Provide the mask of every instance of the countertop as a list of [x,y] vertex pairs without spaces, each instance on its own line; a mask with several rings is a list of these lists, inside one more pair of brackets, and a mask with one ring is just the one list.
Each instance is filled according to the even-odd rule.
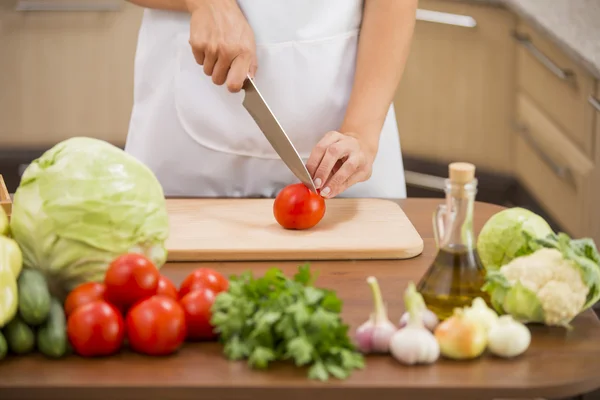
[[[121,398],[146,400],[150,398],[171,399],[261,399],[362,400],[366,396],[381,400],[406,398],[478,400],[496,398],[561,398],[592,391],[600,387],[600,321],[590,310],[573,320],[573,331],[532,325],[532,345],[523,356],[512,360],[502,360],[489,356],[466,362],[440,360],[432,366],[403,367],[390,356],[368,356],[365,370],[354,372],[347,381],[332,380],[325,384],[306,379],[306,370],[287,365],[275,365],[268,371],[251,371],[245,362],[229,362],[222,356],[222,345],[215,343],[187,343],[176,355],[160,358],[150,358],[124,351],[117,356],[95,359],[84,359],[74,356],[61,360],[48,360],[39,355],[13,357],[0,361],[0,398],[4,400],[30,398],[44,399],[87,400]],[[342,316],[352,332],[368,318],[373,306],[366,279],[370,274],[377,277],[392,321],[398,321],[403,311],[403,291],[410,281],[418,281],[428,268],[436,253],[430,217],[441,199],[407,199],[399,202],[425,241],[424,253],[412,259],[399,261],[391,260],[312,262],[311,269],[318,273],[317,286],[335,290],[343,302]],[[228,276],[251,268],[257,276],[274,266],[281,268],[286,275],[293,276],[300,262],[218,262],[202,264],[219,270]],[[162,272],[177,284],[200,264],[194,263],[164,265]],[[475,206],[474,226],[477,233],[488,218],[503,207],[478,202]]]
[[531,24],[550,39],[562,50],[598,79],[600,79],[600,0],[447,0],[451,1],[458,1],[506,7]]

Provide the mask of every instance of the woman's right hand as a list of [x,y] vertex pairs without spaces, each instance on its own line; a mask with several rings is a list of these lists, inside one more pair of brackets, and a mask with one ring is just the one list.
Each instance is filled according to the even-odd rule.
[[188,8],[191,14],[190,37],[190,43],[195,58],[199,65],[203,65],[205,74],[212,77],[213,82],[218,85],[226,84],[229,91],[234,93],[240,91],[247,76],[253,77],[257,69],[256,48],[253,32],[238,5],[236,0],[186,0]]

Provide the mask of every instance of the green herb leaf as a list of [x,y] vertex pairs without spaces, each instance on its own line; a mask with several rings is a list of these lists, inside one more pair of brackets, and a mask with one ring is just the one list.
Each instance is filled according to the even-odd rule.
[[238,337],[236,336],[226,343],[224,347],[224,352],[227,358],[231,360],[238,360],[246,358],[249,354],[249,350],[248,345],[240,341]]
[[294,277],[294,281],[301,284],[305,286],[309,286],[313,284],[313,282],[316,277],[317,276],[313,277],[311,273],[310,268],[308,264],[307,264],[300,266],[298,271],[295,275]]
[[318,303],[324,296],[324,295],[323,291],[313,287],[309,286],[304,288],[304,296],[308,305],[314,305]]
[[267,348],[263,347],[258,347],[253,350],[250,356],[248,361],[251,366],[257,368],[264,369],[268,367],[269,362],[275,360],[275,354],[272,349]]
[[329,376],[329,375],[326,368],[322,362],[318,361],[309,369],[309,373],[308,374],[310,379],[314,379],[322,381],[327,381]]
[[336,313],[340,313],[342,308],[342,303],[341,299],[339,299],[335,293],[331,291],[327,291],[321,303],[321,305],[325,310],[330,311]]
[[297,326],[303,326],[308,322],[310,318],[309,311],[306,305],[300,302],[298,302],[291,305],[286,308],[286,312],[292,316],[294,321]]
[[295,362],[297,366],[305,365],[312,361],[312,357],[313,347],[309,341],[304,337],[300,336],[295,338],[288,342],[287,347],[287,353]]
[[336,364],[332,362],[326,362],[325,366],[328,372],[335,377],[339,379],[346,379],[349,375],[349,371],[344,369]]
[[307,264],[299,267],[293,279],[289,279],[277,268],[270,269],[262,277],[254,278],[251,270],[230,278],[229,291],[219,294],[212,308],[212,315],[211,323],[216,331],[220,333],[220,339],[224,344],[225,357],[234,360],[246,358],[252,368],[266,369],[271,362],[279,360],[291,360],[298,366],[309,366],[308,375],[311,379],[326,380],[331,376],[341,379],[347,378],[352,370],[363,368],[364,364],[363,356],[356,350],[348,335],[348,326],[342,322],[340,316],[342,302],[333,291],[313,287],[314,277]]

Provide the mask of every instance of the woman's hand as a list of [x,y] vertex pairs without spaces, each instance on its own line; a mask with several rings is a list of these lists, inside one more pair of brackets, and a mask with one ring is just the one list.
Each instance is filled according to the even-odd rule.
[[375,157],[378,148],[370,144],[356,135],[349,133],[344,134],[336,131],[330,131],[317,144],[313,150],[307,162],[307,168],[322,196],[326,198],[333,198],[355,184],[366,180],[370,178]]
[[212,77],[213,82],[218,85],[226,84],[230,92],[239,92],[248,74],[253,77],[257,69],[256,48],[253,32],[235,0],[187,0],[187,5],[191,14],[190,33],[190,43],[195,58],[199,65],[203,65],[205,74]]

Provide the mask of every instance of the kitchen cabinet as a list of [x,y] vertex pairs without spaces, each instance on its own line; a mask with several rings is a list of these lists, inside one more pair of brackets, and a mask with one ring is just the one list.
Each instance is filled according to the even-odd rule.
[[515,174],[518,180],[527,190],[560,225],[568,234],[579,237],[590,236],[600,243],[600,239],[597,189],[600,183],[600,150],[598,146],[600,135],[594,126],[597,116],[590,98],[596,95],[596,81],[590,74],[570,59],[552,43],[542,37],[526,23],[520,21],[514,36],[518,44],[517,55],[517,76],[515,126]]
[[589,157],[593,157],[593,121],[594,113],[588,102],[588,97],[594,93],[595,82],[593,77],[569,58],[553,44],[538,33],[529,25],[521,21],[514,36],[517,41],[517,85],[519,90],[527,94],[547,115],[578,148]]
[[587,218],[584,219],[584,232],[588,232],[590,236],[594,238],[600,248],[600,81],[596,81],[596,95],[588,97],[588,103],[594,111],[595,121],[595,138],[594,142],[595,156],[595,167],[594,172],[588,186],[588,196],[586,197],[584,206],[588,213]]
[[404,75],[394,100],[403,154],[407,156],[445,163],[457,160],[472,162],[480,168],[502,173],[512,173],[511,152],[512,141],[510,133],[514,98],[515,42],[510,36],[516,24],[516,17],[504,8],[440,0],[420,0],[413,42]]
[[[133,98],[133,70],[137,36],[143,9],[125,2],[115,11],[103,11],[92,8],[88,11],[15,11],[15,2],[7,1],[0,6],[0,89],[0,149],[47,147],[72,136],[88,136],[103,139],[118,145],[123,144],[126,137]],[[67,4],[48,0],[39,3],[50,9],[53,4],[62,7]],[[77,6],[85,4],[70,1],[71,5]],[[93,3],[102,7],[102,0]],[[114,3],[105,3],[108,10]]]
[[580,235],[584,233],[583,221],[589,214],[585,206],[588,188],[593,177],[594,165],[554,122],[544,114],[526,94],[519,93],[517,99],[516,115],[518,135],[515,139],[515,172],[518,179],[554,219],[571,235]]

